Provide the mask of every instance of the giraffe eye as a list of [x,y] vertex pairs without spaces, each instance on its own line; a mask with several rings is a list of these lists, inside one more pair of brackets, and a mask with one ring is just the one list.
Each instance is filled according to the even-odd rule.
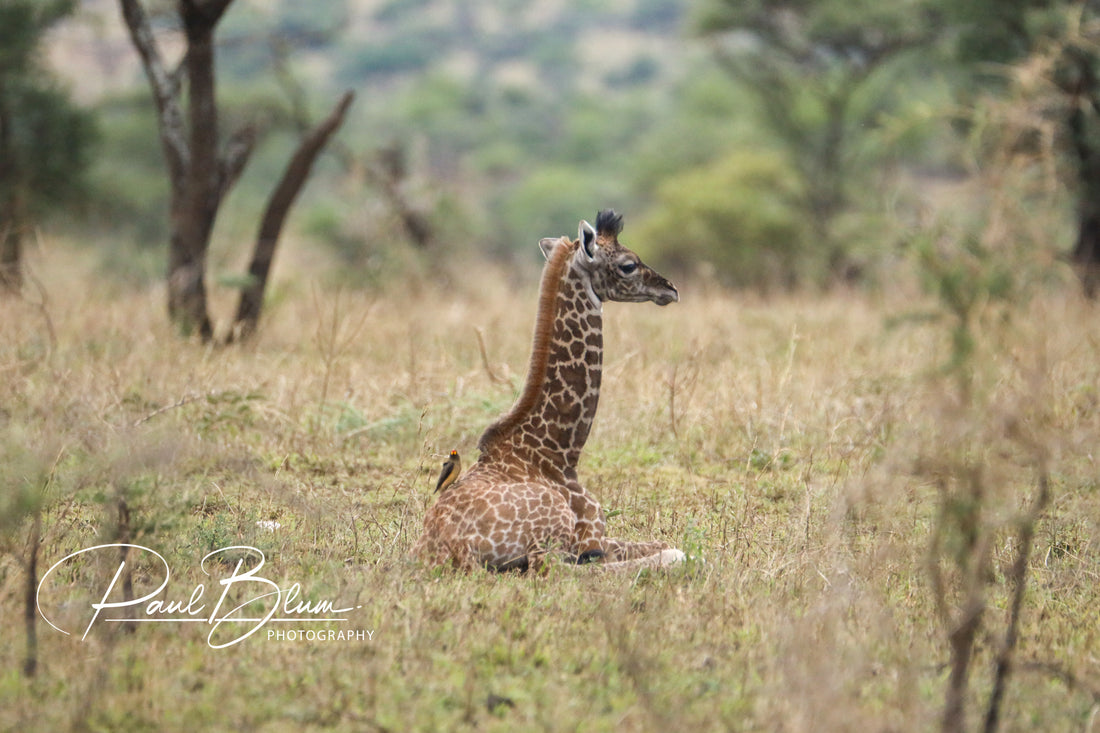
[[631,261],[627,261],[618,265],[618,268],[621,274],[625,275],[629,275],[635,272],[637,268],[637,264]]

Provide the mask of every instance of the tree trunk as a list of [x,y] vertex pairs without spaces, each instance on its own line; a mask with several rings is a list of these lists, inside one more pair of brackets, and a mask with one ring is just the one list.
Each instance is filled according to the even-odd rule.
[[34,511],[25,567],[24,606],[24,622],[26,641],[23,669],[24,676],[29,678],[36,675],[38,667],[38,650],[36,626],[37,616],[38,567],[37,561],[41,543],[41,508]]
[[[1095,299],[1100,291],[1100,203],[1094,199],[1089,199],[1082,202],[1082,210],[1079,216],[1078,236],[1071,257],[1078,270],[1084,292],[1088,298]],[[1093,184],[1100,189],[1100,180]]]
[[342,124],[347,110],[355,95],[348,90],[327,118],[308,133],[289,162],[280,181],[270,196],[259,229],[249,270],[249,280],[246,286],[242,289],[234,327],[229,338],[247,339],[255,330],[262,310],[263,298],[271,266],[285,218],[309,175],[315,160],[331,136]]
[[1072,149],[1076,159],[1078,183],[1078,235],[1070,258],[1077,267],[1085,295],[1091,299],[1097,296],[1100,285],[1100,133],[1095,122],[1095,115],[1100,112],[1100,86],[1092,68],[1091,57],[1072,53],[1068,58],[1076,83],[1070,94],[1070,108],[1068,124]]
[[168,270],[168,304],[170,317],[185,334],[198,333],[205,343],[213,337],[213,329],[208,313],[204,278],[207,249],[218,205],[217,156],[218,127],[215,87],[213,30],[221,14],[195,0],[183,0],[179,6],[187,41],[185,64],[188,81],[188,111],[190,158],[185,174],[181,201],[173,203],[173,210],[180,215],[173,217]]
[[22,226],[19,199],[17,188],[18,184],[11,138],[11,117],[5,93],[3,79],[0,77],[0,294],[19,295],[22,288]]
[[[198,333],[205,343],[213,339],[213,326],[208,314],[205,275],[208,246],[219,206],[247,163],[255,141],[255,131],[250,125],[234,133],[219,156],[214,63],[214,30],[232,0],[178,0],[177,5],[187,43],[182,69],[187,78],[187,114],[182,113],[180,69],[173,73],[167,71],[141,0],[118,0],[132,41],[140,56],[153,93],[162,147],[168,169],[171,195],[169,252],[167,276],[169,317],[184,334]],[[274,252],[285,217],[308,176],[314,160],[341,123],[352,98],[349,92],[329,117],[306,136],[271,196],[259,232],[250,269],[253,281],[242,294],[235,330],[242,335],[254,329],[261,309],[263,293]]]
[[0,295],[19,295],[22,290],[23,279],[22,274],[22,239],[21,230],[18,222],[11,212],[17,207],[16,202],[12,199],[0,203]]
[[153,92],[162,147],[168,169],[171,194],[170,213],[170,234],[167,278],[169,318],[186,334],[198,333],[204,342],[214,335],[207,309],[205,283],[205,268],[208,245],[218,207],[225,192],[239,174],[251,149],[251,131],[243,137],[246,144],[230,150],[228,159],[219,159],[213,40],[214,29],[232,0],[179,0],[178,8],[187,42],[184,65],[188,83],[188,112],[185,119],[180,101],[181,89],[179,74],[167,72],[149,21],[140,0],[119,0],[123,16]]

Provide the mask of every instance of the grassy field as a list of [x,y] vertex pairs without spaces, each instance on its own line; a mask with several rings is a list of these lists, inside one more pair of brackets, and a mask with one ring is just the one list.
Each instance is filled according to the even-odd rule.
[[[967,391],[942,369],[953,349],[944,324],[906,318],[937,306],[902,283],[875,295],[786,296],[763,300],[679,282],[683,302],[666,308],[613,304],[606,307],[606,369],[600,409],[581,476],[610,514],[610,532],[630,538],[663,538],[696,558],[668,572],[622,575],[554,570],[543,576],[438,573],[409,560],[440,464],[453,447],[472,461],[480,430],[510,405],[526,369],[536,278],[514,288],[489,269],[446,287],[403,284],[386,293],[336,292],[302,282],[284,286],[254,344],[209,350],[173,337],[159,292],[112,291],[96,282],[60,249],[36,264],[50,299],[4,303],[0,329],[0,444],[4,555],[0,561],[0,730],[187,730],[904,731],[938,729],[948,686],[951,623],[974,588],[984,604],[965,697],[968,722],[976,729],[985,710],[1008,613],[1017,521],[1035,496],[1041,469],[1050,474],[1051,502],[1038,522],[1001,731],[1092,731],[1100,728],[1100,466],[1100,338],[1096,310],[1071,295],[1047,294],[976,320]],[[37,675],[23,677],[25,566],[37,502],[44,502],[37,576],[79,549],[125,541],[155,549],[172,568],[166,599],[187,599],[197,584],[217,585],[200,568],[201,557],[219,548],[248,544],[266,553],[263,575],[285,588],[298,582],[305,597],[351,608],[342,627],[371,633],[353,641],[270,639],[266,630],[225,649],[210,648],[206,623],[98,624],[81,640],[91,610],[119,566],[115,558],[91,554],[51,574],[50,620],[74,632],[65,636],[37,618]],[[980,487],[977,525],[952,531],[941,511],[957,486]],[[132,560],[135,595],[153,591],[163,571],[148,554]],[[989,563],[966,566],[965,537],[980,537]]]

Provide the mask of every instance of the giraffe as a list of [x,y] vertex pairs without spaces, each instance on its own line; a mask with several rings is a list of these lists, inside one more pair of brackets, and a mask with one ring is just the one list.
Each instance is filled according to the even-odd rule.
[[597,562],[609,566],[665,565],[683,559],[683,553],[659,541],[631,542],[605,537],[605,519],[599,503],[580,483],[576,467],[596,414],[602,371],[602,306],[604,301],[654,302],[662,306],[679,300],[676,288],[618,242],[623,217],[610,210],[599,211],[595,227],[581,220],[577,238],[543,238],[539,245],[547,261],[542,276],[531,357],[524,387],[511,409],[486,429],[477,444],[481,454],[475,464],[446,490],[425,515],[423,532],[413,554],[432,565],[451,565],[468,570],[480,566],[496,570],[540,570],[550,558],[563,558],[575,563]]

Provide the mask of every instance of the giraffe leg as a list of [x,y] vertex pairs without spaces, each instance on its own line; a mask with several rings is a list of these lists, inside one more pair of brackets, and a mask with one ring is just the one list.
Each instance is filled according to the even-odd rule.
[[606,563],[627,561],[654,556],[671,548],[666,542],[657,541],[630,542],[614,538],[604,538],[604,545],[606,553]]
[[607,561],[586,566],[579,566],[568,564],[562,564],[561,569],[566,572],[578,573],[585,572],[611,572],[616,573],[637,571],[647,568],[659,569],[672,567],[681,563],[687,559],[682,551],[672,548],[667,548],[650,555],[625,560]]
[[576,518],[573,533],[573,548],[577,564],[583,564],[604,559],[607,552],[604,541],[605,524],[601,507],[598,502],[578,487],[570,492],[570,508]]
[[501,572],[505,572],[514,570],[523,573],[533,569],[538,570],[537,559],[530,555],[522,555],[499,565],[489,566],[489,569]]
[[603,563],[598,566],[601,570],[616,572],[638,570],[645,568],[664,568],[671,567],[683,562],[687,559],[685,554],[677,549],[667,547],[653,554],[626,560],[607,562]]
[[471,572],[477,567],[472,550],[468,541],[448,539],[442,542],[446,552],[440,556],[440,560],[436,564],[450,565],[456,570],[464,572]]

